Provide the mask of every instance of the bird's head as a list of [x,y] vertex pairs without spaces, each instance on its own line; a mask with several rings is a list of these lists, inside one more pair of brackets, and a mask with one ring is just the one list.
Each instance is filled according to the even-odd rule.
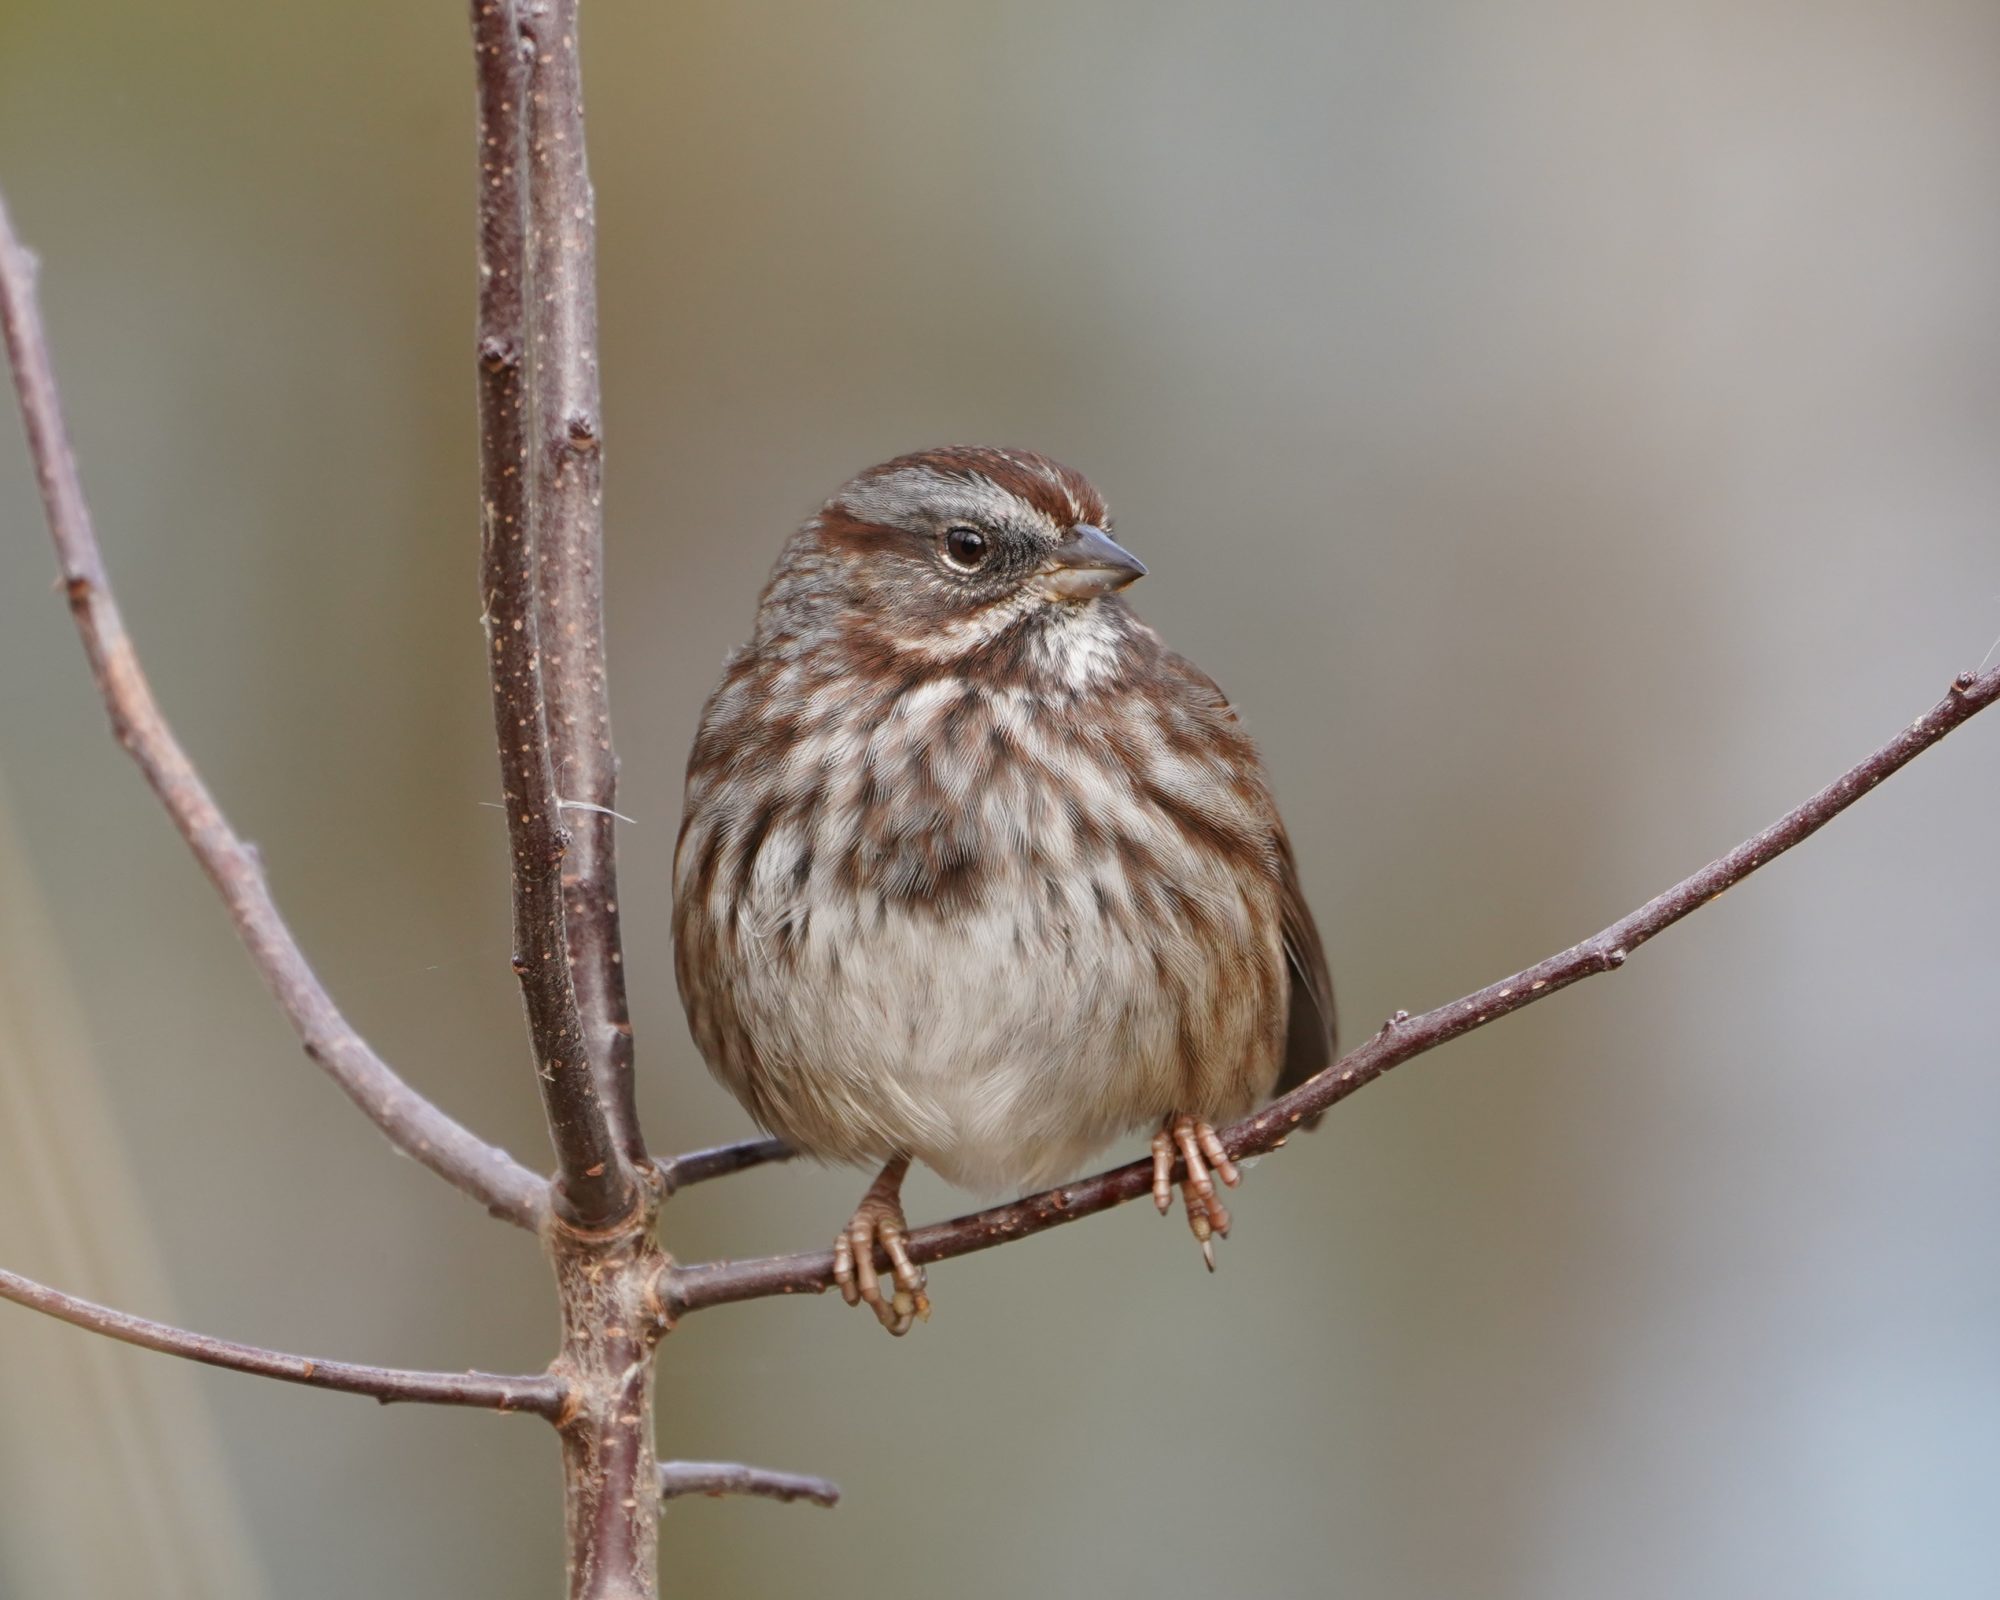
[[863,623],[899,652],[913,651],[941,662],[976,653],[1008,637],[1037,633],[1051,622],[1076,621],[1145,573],[1143,564],[1110,537],[1105,501],[1082,475],[1038,453],[953,445],[902,456],[858,474],[830,498],[794,541],[770,598],[779,601],[811,598],[838,603],[849,627]]

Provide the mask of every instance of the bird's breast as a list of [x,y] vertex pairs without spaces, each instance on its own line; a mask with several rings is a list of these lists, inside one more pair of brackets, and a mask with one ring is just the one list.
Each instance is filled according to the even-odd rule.
[[1246,801],[1229,765],[1180,748],[1144,706],[1106,704],[938,675],[876,701],[800,695],[789,712],[746,704],[733,773],[711,786],[693,782],[677,869],[677,958],[698,1040],[711,1064],[767,1126],[818,1154],[856,1160],[910,1152],[975,1189],[1014,1188],[1063,1176],[1114,1136],[1171,1109],[1219,1118],[1246,1109],[1275,1076],[1285,996],[1268,820]]

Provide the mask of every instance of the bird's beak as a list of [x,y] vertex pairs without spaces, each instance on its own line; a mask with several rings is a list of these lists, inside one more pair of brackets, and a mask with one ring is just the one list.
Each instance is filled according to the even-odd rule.
[[1118,590],[1147,574],[1145,566],[1098,527],[1081,523],[1070,530],[1069,537],[1057,546],[1050,561],[1040,574],[1041,588],[1050,599],[1087,600]]

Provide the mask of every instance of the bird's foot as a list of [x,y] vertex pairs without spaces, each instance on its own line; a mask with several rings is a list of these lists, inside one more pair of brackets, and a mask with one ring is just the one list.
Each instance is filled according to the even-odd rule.
[[1199,1245],[1209,1272],[1216,1270],[1212,1239],[1229,1235],[1231,1217],[1215,1188],[1215,1178],[1231,1189],[1241,1182],[1241,1173],[1226,1151],[1213,1125],[1187,1115],[1172,1115],[1151,1139],[1153,1170],[1152,1194],[1156,1207],[1163,1216],[1170,1210],[1173,1186],[1172,1172],[1177,1156],[1185,1165],[1185,1175],[1180,1182],[1189,1227]]
[[[848,1306],[866,1302],[890,1334],[901,1337],[919,1320],[929,1320],[930,1308],[924,1271],[911,1260],[906,1243],[907,1222],[900,1200],[900,1188],[910,1162],[903,1157],[884,1166],[834,1245],[834,1279]],[[892,1275],[887,1295],[874,1261],[878,1244],[891,1261]]]

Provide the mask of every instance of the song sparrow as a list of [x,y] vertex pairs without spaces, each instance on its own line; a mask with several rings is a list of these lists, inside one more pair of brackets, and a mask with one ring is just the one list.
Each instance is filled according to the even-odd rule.
[[[974,1190],[1027,1189],[1064,1178],[1119,1134],[1152,1123],[1155,1203],[1166,1212],[1177,1157],[1189,1222],[1212,1271],[1212,1236],[1230,1228],[1213,1180],[1240,1181],[1212,1127],[1318,1070],[1330,1058],[1334,1008],[1324,955],[1259,758],[1221,691],[1132,614],[1118,593],[1146,569],[1109,536],[1105,503],[1080,474],[1026,451],[949,447],[902,457],[854,477],[790,538],[762,595],[751,642],[731,657],[693,744],[675,871],[676,973],[693,1034],[710,1067],[761,1126],[813,1157],[885,1164],[836,1244],[836,1278],[849,1305],[865,1300],[895,1334],[929,1312],[924,1273],[909,1260],[899,1188],[913,1158]],[[894,1270],[886,1296],[874,1261],[878,1244]]]

